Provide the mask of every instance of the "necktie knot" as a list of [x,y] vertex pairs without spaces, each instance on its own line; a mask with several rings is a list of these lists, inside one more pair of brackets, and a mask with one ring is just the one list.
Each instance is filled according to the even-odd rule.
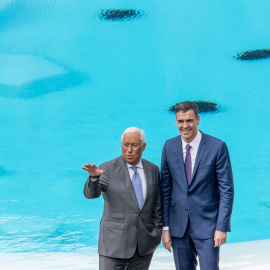
[[191,147],[188,143],[186,146],[186,151],[189,152],[191,148]]
[[134,172],[135,174],[137,171],[137,167],[136,166],[132,166],[131,168]]

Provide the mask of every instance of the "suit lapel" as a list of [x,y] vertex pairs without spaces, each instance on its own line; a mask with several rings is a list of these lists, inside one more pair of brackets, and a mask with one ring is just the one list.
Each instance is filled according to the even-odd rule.
[[179,135],[177,144],[175,148],[177,159],[179,163],[180,171],[181,169],[182,178],[186,187],[188,187],[186,174],[185,170],[183,157],[182,142],[181,135],[180,137]]
[[127,191],[130,195],[132,199],[134,202],[138,207],[139,208],[136,196],[131,182],[130,176],[128,170],[127,165],[122,156],[121,155],[118,159],[118,166],[119,174]]
[[204,135],[202,132],[202,136],[200,144],[198,150],[196,158],[194,167],[192,176],[191,183],[192,184],[194,178],[196,173],[201,160],[204,152],[205,150],[206,145],[204,144],[206,144],[206,140]]

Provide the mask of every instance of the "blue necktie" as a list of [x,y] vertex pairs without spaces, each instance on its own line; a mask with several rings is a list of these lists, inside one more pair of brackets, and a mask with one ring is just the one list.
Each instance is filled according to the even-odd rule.
[[137,168],[136,166],[132,166],[131,168],[134,172],[133,176],[132,177],[132,183],[135,193],[140,210],[144,201],[142,187],[141,178],[138,172],[137,173]]
[[192,176],[192,164],[190,151],[191,147],[188,143],[186,146],[186,151],[185,166],[186,174],[188,182],[188,185],[190,185]]

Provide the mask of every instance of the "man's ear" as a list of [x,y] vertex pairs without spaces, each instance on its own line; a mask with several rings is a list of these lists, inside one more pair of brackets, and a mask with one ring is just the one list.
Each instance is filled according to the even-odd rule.
[[144,151],[146,147],[146,143],[144,143],[143,146],[143,151]]
[[200,115],[198,115],[197,120],[197,127],[199,125],[200,121]]

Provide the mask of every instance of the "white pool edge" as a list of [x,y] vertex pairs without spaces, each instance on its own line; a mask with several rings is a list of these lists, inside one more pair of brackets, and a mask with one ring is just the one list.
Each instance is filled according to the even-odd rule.
[[[44,270],[49,269],[80,270],[85,270],[87,269],[94,270],[98,269],[98,254],[95,252],[84,253],[74,252],[56,252],[34,253],[0,253],[1,270]],[[221,249],[220,270],[270,270],[270,239],[268,240],[263,240],[237,243],[229,244],[225,244]],[[149,270],[168,270],[175,269],[172,254],[168,252],[163,248],[159,248],[155,253]]]

